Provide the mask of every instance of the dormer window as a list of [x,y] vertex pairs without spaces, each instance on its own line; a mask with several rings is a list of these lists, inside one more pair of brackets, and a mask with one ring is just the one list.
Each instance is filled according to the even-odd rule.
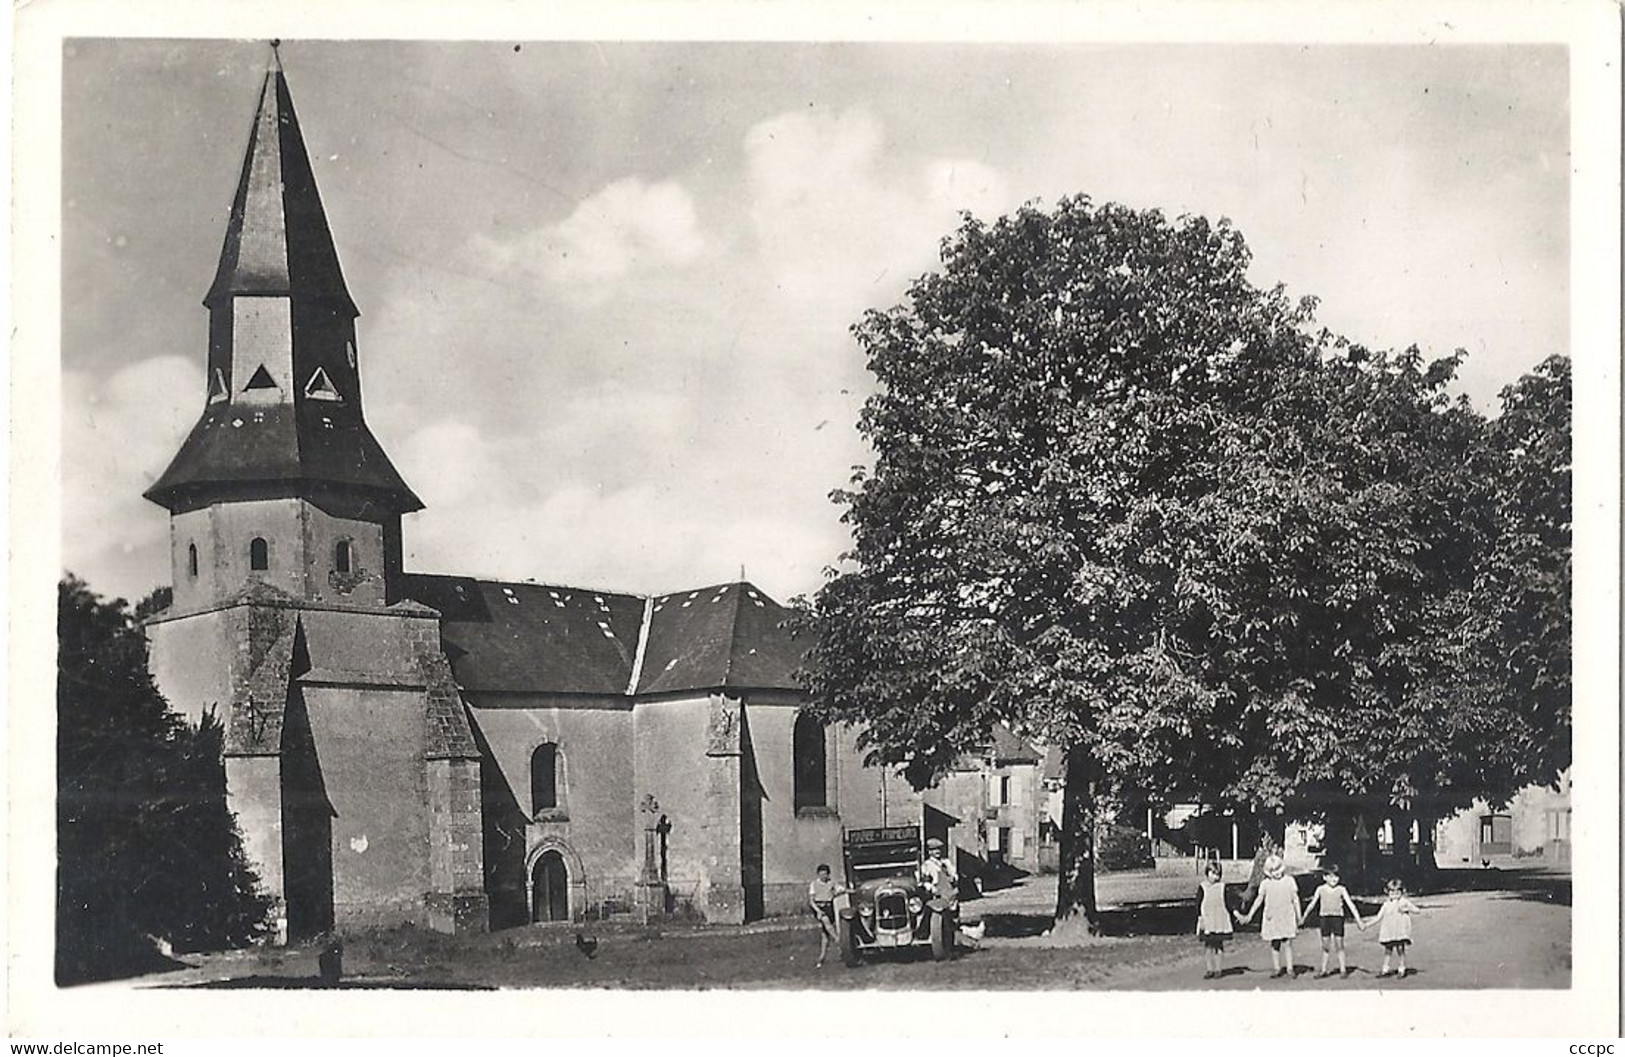
[[269,548],[268,543],[263,537],[256,537],[251,540],[249,548],[250,566],[251,571],[266,571],[269,567]]
[[274,390],[279,388],[265,366],[261,364],[256,369],[245,386],[244,391],[265,390]]
[[210,404],[224,401],[229,398],[229,392],[221,368],[215,368],[212,373],[209,389],[208,400]]
[[331,401],[340,401],[341,397],[323,368],[318,367],[312,375],[304,390],[306,397],[313,399]]
[[352,545],[350,540],[342,539],[335,544],[334,557],[334,567],[337,572],[347,574],[352,571]]

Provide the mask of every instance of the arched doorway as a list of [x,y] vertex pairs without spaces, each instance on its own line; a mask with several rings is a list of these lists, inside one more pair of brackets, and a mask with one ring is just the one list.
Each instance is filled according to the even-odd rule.
[[547,850],[538,857],[532,869],[532,922],[554,922],[570,920],[568,872],[562,856],[555,850]]

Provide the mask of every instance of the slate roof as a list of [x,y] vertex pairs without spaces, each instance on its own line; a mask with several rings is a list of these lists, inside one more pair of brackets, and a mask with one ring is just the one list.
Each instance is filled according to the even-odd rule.
[[423,509],[363,420],[338,417],[316,402],[248,407],[223,403],[209,405],[165,471],[145,493],[147,498],[174,511],[195,494],[209,494],[223,487],[247,484],[298,485],[321,483],[372,492],[387,508],[403,513]]
[[493,581],[441,575],[411,574],[406,579],[406,596],[441,611],[442,640],[459,684],[468,691],[621,695],[724,689],[800,689],[793,676],[804,652],[781,625],[790,612],[748,583],[723,584],[654,598],[555,585]]
[[[275,61],[265,77],[228,223],[217,271],[204,302],[213,312],[228,312],[234,296],[285,297],[292,302],[294,366],[301,379],[309,377],[307,359],[315,353],[302,353],[304,329],[337,316],[352,321],[358,314],[346,286],[281,65]],[[246,404],[234,400],[209,403],[172,461],[144,495],[172,511],[238,486],[251,484],[303,491],[311,485],[360,490],[394,513],[422,510],[424,504],[412,493],[362,419],[358,392],[351,392],[344,403],[305,399],[302,392],[280,403]]]
[[358,313],[344,283],[337,254],[280,61],[274,61],[264,80],[229,219],[216,276],[203,302],[210,307],[235,294],[296,296],[325,300],[354,318]]
[[1041,761],[1041,756],[1027,740],[1018,736],[1007,727],[1001,724],[994,727],[991,751],[991,755],[996,763],[1011,763],[1036,764]]

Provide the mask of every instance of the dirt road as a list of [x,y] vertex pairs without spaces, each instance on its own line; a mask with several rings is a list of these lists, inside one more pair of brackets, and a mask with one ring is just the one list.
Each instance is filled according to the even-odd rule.
[[[1411,979],[1377,980],[1381,951],[1373,932],[1349,932],[1350,978],[1313,979],[1319,960],[1318,933],[1307,928],[1296,943],[1298,965],[1309,970],[1292,981],[1269,979],[1269,952],[1254,930],[1239,934],[1227,956],[1228,976],[1204,982],[1187,878],[1104,876],[1099,887],[1109,936],[1058,947],[1045,935],[1054,901],[1053,879],[1037,878],[964,905],[966,919],[985,921],[986,936],[979,948],[940,964],[920,954],[880,958],[851,970],[835,961],[817,967],[817,930],[805,918],[743,927],[644,928],[581,926],[598,942],[590,958],[577,947],[575,926],[540,925],[483,936],[455,937],[405,930],[350,936],[345,948],[343,986],[353,988],[661,988],[1097,990],[1448,988],[1559,988],[1569,986],[1571,941],[1567,878],[1554,875],[1462,872],[1445,894],[1419,896]],[[138,986],[315,987],[318,975],[315,949],[295,947],[186,957],[186,967],[141,979]]]

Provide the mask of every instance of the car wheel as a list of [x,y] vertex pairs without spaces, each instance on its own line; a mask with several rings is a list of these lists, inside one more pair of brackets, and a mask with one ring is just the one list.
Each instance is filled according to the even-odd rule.
[[932,956],[935,961],[946,960],[952,954],[954,937],[952,926],[946,914],[933,912],[930,924],[930,935]]
[[840,956],[844,964],[849,968],[859,966],[860,959],[851,922],[847,918],[841,917],[837,919],[837,936]]

